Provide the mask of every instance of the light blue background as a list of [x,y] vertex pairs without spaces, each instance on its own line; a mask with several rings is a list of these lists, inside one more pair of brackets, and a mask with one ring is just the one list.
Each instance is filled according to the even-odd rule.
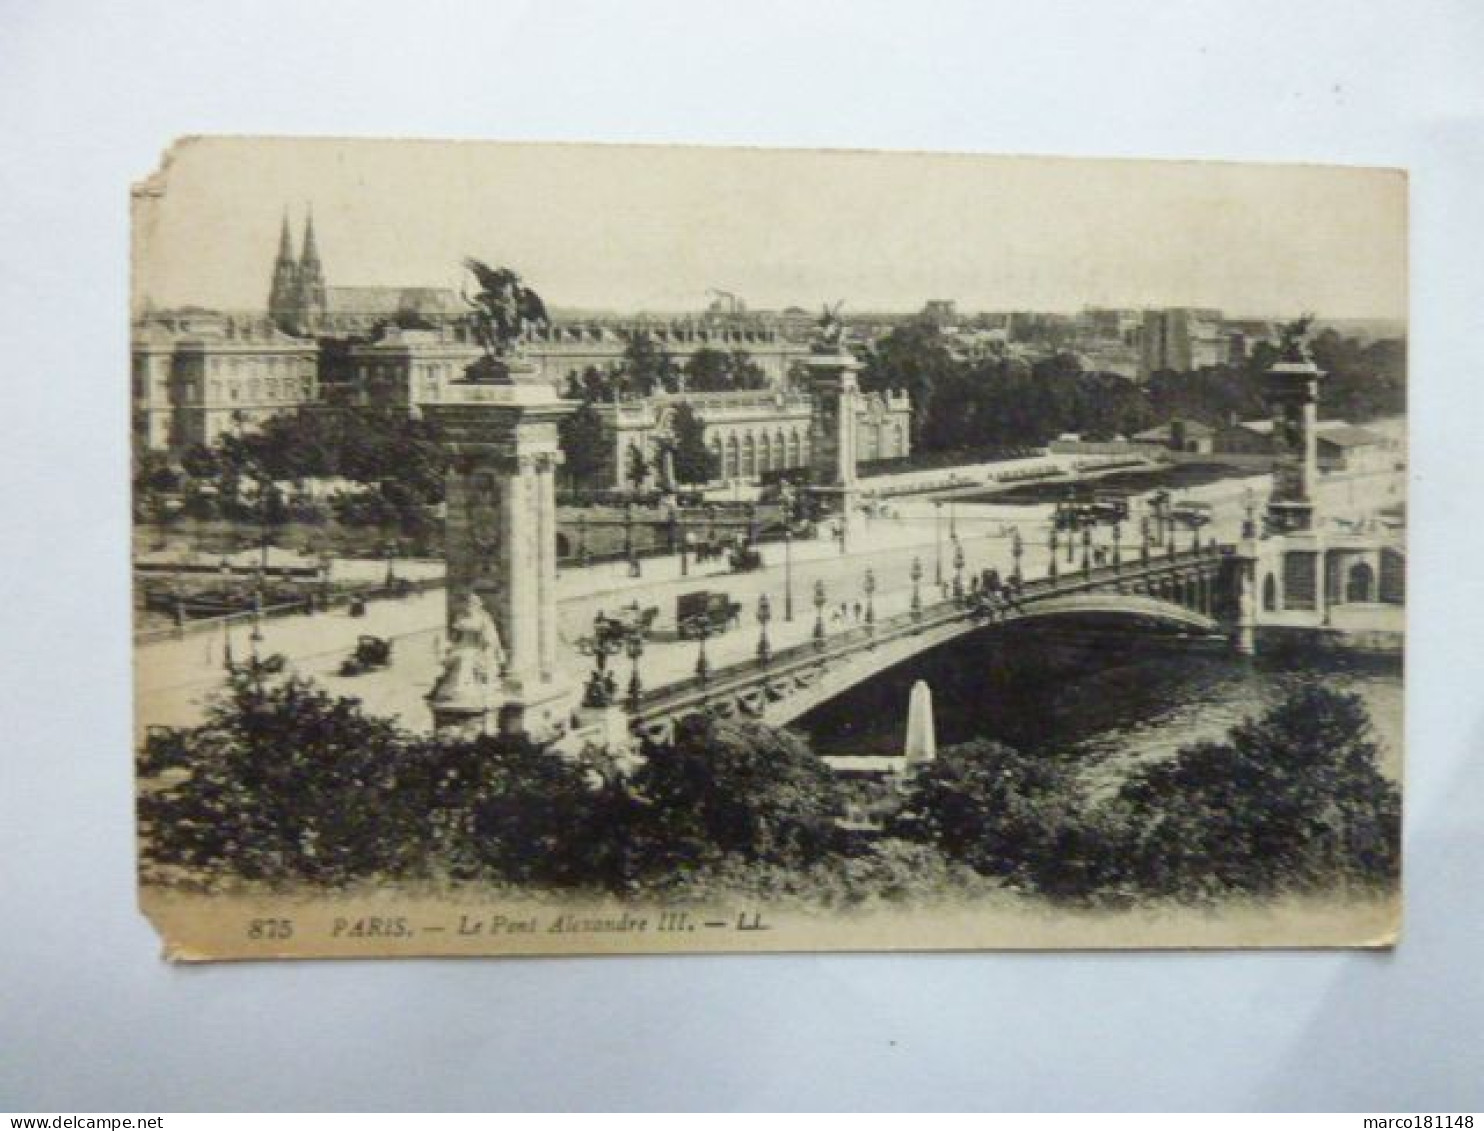
[[[1480,473],[1484,126],[1484,7],[1460,3],[799,4],[685,2],[614,4],[32,4],[0,2],[0,317],[3,321],[4,642],[0,663],[0,1108],[53,1111],[310,1107],[609,1107],[1338,1108],[1440,1111],[1484,1107],[1480,864],[1484,808]],[[867,956],[167,966],[133,905],[129,778],[127,574],[127,184],[149,172],[168,139],[194,131],[670,141],[1322,161],[1408,166],[1414,172],[1413,504],[1406,937],[1396,954]]]

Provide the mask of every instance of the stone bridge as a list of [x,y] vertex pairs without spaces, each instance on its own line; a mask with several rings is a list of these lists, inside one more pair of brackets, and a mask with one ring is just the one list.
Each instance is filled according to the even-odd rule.
[[826,634],[822,621],[816,621],[813,641],[657,688],[642,697],[632,723],[635,732],[658,741],[668,737],[675,720],[698,711],[783,725],[873,676],[960,637],[1008,623],[1067,618],[1108,620],[1191,638],[1224,637],[1237,618],[1242,563],[1231,547],[1213,545],[1073,571],[1026,581],[1016,603],[989,611],[965,595],[930,602],[915,600],[911,611]]

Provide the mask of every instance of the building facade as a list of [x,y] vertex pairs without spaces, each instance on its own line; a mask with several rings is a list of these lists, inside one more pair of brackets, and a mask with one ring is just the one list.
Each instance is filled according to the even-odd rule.
[[1229,359],[1229,346],[1222,328],[1221,311],[1190,308],[1145,310],[1140,338],[1141,357],[1140,376],[1144,379],[1159,371],[1190,372],[1227,363]]
[[270,418],[319,401],[319,348],[316,342],[286,334],[268,320],[189,312],[179,315],[154,315],[136,325],[132,349],[133,384],[132,393],[135,444],[143,450],[180,451],[195,445],[211,446],[224,434],[257,428]]
[[[754,482],[772,473],[809,469],[815,444],[815,398],[806,392],[778,389],[761,391],[663,394],[637,400],[596,405],[606,435],[611,482],[602,486],[620,490],[634,485],[626,479],[636,450],[657,476],[662,460],[661,452],[672,431],[674,412],[683,403],[692,408],[704,426],[703,441],[713,456],[720,481]],[[856,429],[858,462],[903,458],[910,454],[911,406],[906,392],[862,394]]]

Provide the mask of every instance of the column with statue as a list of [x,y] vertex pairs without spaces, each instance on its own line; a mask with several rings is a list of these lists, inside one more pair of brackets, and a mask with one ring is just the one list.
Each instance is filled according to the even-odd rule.
[[450,641],[471,607],[471,596],[487,614],[500,655],[498,686],[482,705],[459,695],[455,669],[473,664],[455,648],[429,699],[436,726],[468,733],[523,732],[539,742],[556,738],[565,730],[575,699],[574,689],[559,669],[557,652],[555,472],[561,461],[557,424],[573,408],[525,356],[520,346],[531,330],[547,323],[543,302],[514,272],[467,259],[466,265],[480,286],[470,305],[469,324],[484,353],[424,409],[439,430],[449,458],[446,491],[446,544]]
[[835,511],[839,517],[842,546],[849,543],[858,504],[857,435],[861,396],[856,376],[863,366],[844,344],[844,324],[839,315],[841,303],[825,307],[811,344],[811,353],[802,363],[813,402],[811,433],[811,486],[826,508]]

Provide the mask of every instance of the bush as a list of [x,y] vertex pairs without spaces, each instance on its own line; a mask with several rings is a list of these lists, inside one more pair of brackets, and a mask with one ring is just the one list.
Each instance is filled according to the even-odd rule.
[[1146,894],[1202,900],[1235,893],[1257,895],[1328,888],[1338,883],[1383,884],[1395,881],[1400,869],[1400,793],[1380,772],[1369,719],[1358,697],[1307,684],[1262,716],[1233,729],[1226,742],[1198,744],[1181,750],[1173,760],[1145,767],[1126,782],[1115,803],[1126,829],[1125,879]]
[[692,865],[728,855],[786,865],[809,862],[823,856],[835,843],[835,818],[843,811],[842,798],[835,776],[798,734],[760,724],[727,722],[696,715],[680,721],[673,745],[651,747],[632,784],[645,803],[646,822],[639,832],[645,866],[652,871]]
[[1052,759],[1027,757],[1004,745],[985,740],[943,749],[934,761],[921,767],[911,785],[901,824],[915,836],[936,845],[948,858],[962,861],[983,874],[1001,877],[1016,886],[1038,890],[1042,879],[1062,867],[1055,855],[1077,835],[1081,799],[1063,767]]

